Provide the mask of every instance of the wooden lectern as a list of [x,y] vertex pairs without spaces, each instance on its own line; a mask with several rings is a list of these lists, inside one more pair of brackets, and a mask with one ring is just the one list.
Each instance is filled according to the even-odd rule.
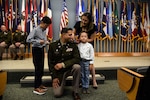
[[5,71],[0,71],[0,100],[1,100],[6,87],[7,79],[7,72]]
[[142,89],[143,87],[144,76],[127,68],[123,67],[122,68],[117,70],[117,79],[119,87],[122,91],[126,92],[127,98],[130,100],[145,100],[141,98],[144,96],[143,95],[142,91],[144,90]]

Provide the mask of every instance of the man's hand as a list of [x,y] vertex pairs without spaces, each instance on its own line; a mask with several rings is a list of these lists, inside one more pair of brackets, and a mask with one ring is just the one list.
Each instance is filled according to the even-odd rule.
[[63,68],[63,67],[62,63],[58,63],[53,67],[57,70],[59,70]]
[[5,45],[6,43],[4,41],[0,43],[1,45]]
[[15,45],[17,47],[18,47],[22,44],[20,42],[16,42]]
[[49,45],[51,43],[48,41],[46,41],[46,44]]
[[53,79],[53,83],[52,84],[53,88],[58,88],[60,83],[59,79],[58,78],[54,78],[56,79]]
[[40,40],[40,43],[41,45],[44,44],[45,41],[44,40]]

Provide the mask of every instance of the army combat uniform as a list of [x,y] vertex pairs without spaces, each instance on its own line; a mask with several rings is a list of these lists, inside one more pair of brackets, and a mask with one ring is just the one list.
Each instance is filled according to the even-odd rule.
[[[9,31],[3,31],[5,32],[0,32],[0,60],[2,60],[2,56],[4,52],[4,49],[9,47],[11,43],[11,32]],[[4,42],[6,43],[3,43]]]
[[[70,43],[70,42],[63,45],[62,44],[59,39],[58,41],[54,42],[49,45],[48,56],[48,61],[49,69],[52,74],[52,79],[58,78],[60,82],[59,88],[55,89],[53,89],[55,97],[56,96],[58,95],[56,94],[62,94],[64,83],[65,85],[65,78],[70,75],[73,75],[73,88],[74,92],[78,93],[79,86],[80,74],[81,74],[80,71],[80,64],[79,66],[80,56],[79,51],[77,45],[74,43]],[[58,70],[57,70],[53,67],[58,63],[64,63],[64,65],[62,69]]]
[[[27,36],[26,32],[21,31],[17,31],[13,34],[12,45],[10,47],[10,52],[11,54],[14,58],[15,61],[18,57],[17,53],[17,49],[19,49],[21,54],[20,60],[22,60],[24,55],[24,50],[26,42],[26,36]],[[20,44],[18,47],[14,44],[16,43],[19,42]]]

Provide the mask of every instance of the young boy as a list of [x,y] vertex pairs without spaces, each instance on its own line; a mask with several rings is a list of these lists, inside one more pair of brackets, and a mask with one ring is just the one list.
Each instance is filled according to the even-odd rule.
[[81,58],[80,64],[81,68],[81,75],[82,87],[82,91],[84,94],[88,94],[91,92],[88,90],[89,86],[89,78],[90,70],[93,66],[94,60],[94,50],[92,44],[91,44],[87,42],[88,38],[88,36],[86,32],[81,32],[79,36],[79,39],[80,43],[78,45],[79,50]]

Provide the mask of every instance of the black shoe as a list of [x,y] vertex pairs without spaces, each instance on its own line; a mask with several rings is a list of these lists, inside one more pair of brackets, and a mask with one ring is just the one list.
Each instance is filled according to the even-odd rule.
[[17,54],[14,59],[15,60],[17,60],[19,57]]
[[97,86],[93,86],[94,89],[97,89],[99,87]]
[[81,100],[81,99],[78,93],[73,92],[72,94],[73,98],[73,100]]
[[21,55],[20,60],[23,60],[23,56],[22,57]]
[[2,60],[2,57],[0,57],[0,60]]

